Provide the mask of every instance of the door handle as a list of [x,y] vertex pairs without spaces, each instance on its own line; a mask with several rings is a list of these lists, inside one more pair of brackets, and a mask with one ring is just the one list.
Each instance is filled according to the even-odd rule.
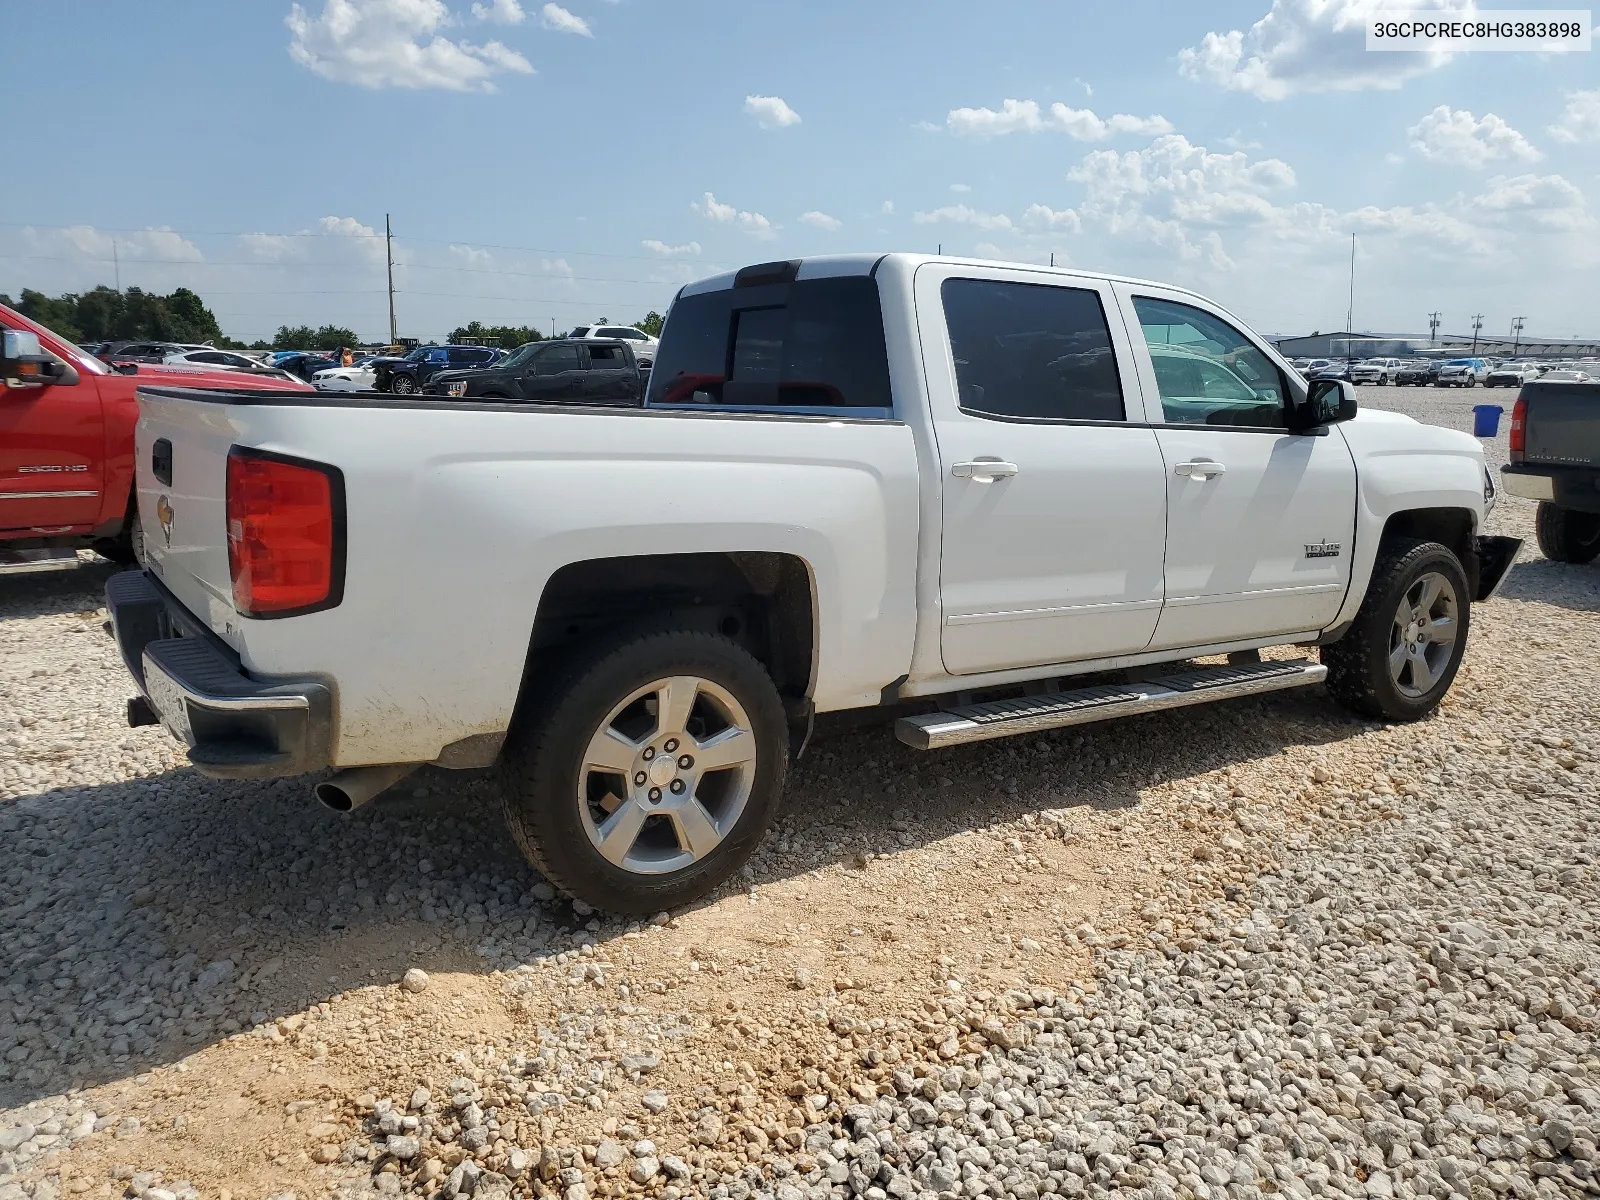
[[1186,462],[1181,462],[1175,465],[1175,474],[1179,476],[1186,476],[1204,481],[1214,476],[1219,476],[1225,474],[1226,468],[1224,464],[1207,459],[1199,459]]
[[981,458],[973,461],[953,464],[951,471],[954,477],[968,479],[980,483],[989,483],[998,478],[1016,476],[1019,472],[1019,468],[1016,464],[996,459]]

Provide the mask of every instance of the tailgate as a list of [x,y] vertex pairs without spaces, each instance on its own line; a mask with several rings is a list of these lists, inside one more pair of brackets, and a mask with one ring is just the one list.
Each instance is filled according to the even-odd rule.
[[137,389],[140,411],[135,438],[136,487],[148,569],[160,579],[185,607],[218,632],[228,627],[234,616],[227,544],[225,500],[227,456],[236,436],[228,404],[205,400],[205,392],[141,388]]
[[1600,383],[1535,383],[1524,386],[1519,396],[1526,404],[1524,462],[1554,465],[1600,467]]

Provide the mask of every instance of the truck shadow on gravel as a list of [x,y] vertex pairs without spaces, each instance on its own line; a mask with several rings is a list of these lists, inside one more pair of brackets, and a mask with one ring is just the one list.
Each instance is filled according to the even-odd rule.
[[0,621],[93,611],[103,604],[104,588],[109,577],[124,568],[98,558],[82,558],[76,567],[66,565],[46,568],[0,569]]
[[[310,796],[307,780],[226,783],[187,769],[119,782],[59,788],[0,802],[0,940],[10,960],[0,988],[0,1108],[125,1077],[179,1059],[236,1031],[289,1015],[355,986],[396,981],[407,967],[485,974],[560,948],[580,921],[602,942],[622,934],[627,922],[576,914],[518,856],[503,827],[496,795],[485,778],[427,769],[378,802],[347,817],[322,810]],[[964,830],[1074,806],[1132,808],[1145,786],[1348,736],[1364,727],[1333,707],[1319,689],[925,754],[900,745],[886,729],[847,731],[816,742],[793,772],[782,817],[752,861],[755,880],[765,882],[924,846]],[[129,731],[106,728],[106,739],[123,739]]]
[[1497,597],[1513,601],[1542,603],[1582,612],[1600,612],[1600,564],[1569,564],[1538,558],[1515,563],[1502,585]]

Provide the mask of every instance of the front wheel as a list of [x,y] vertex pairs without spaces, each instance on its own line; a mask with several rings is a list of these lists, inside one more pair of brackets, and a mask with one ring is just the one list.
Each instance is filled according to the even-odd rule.
[[599,909],[645,915],[691,902],[710,892],[744,864],[775,817],[784,784],[788,738],[782,700],[762,665],[736,643],[718,635],[678,629],[620,635],[568,657],[514,725],[498,775],[508,828],[524,853],[554,887]]
[[416,382],[410,375],[393,375],[391,379],[391,392],[398,395],[413,395],[419,390]]
[[1536,539],[1540,549],[1547,559],[1558,562],[1577,564],[1589,563],[1600,555],[1600,514],[1583,512],[1562,508],[1549,501],[1540,501],[1536,515]]
[[1470,626],[1470,596],[1464,570],[1455,554],[1441,543],[1409,539],[1392,539],[1382,545],[1362,606],[1344,638],[1321,649],[1321,659],[1328,668],[1327,688],[1337,701],[1361,715],[1394,721],[1414,721],[1431,713],[1443,699],[1459,667]]

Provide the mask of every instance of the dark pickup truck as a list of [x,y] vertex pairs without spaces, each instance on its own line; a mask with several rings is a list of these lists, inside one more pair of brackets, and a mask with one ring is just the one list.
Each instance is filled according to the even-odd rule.
[[569,404],[640,405],[643,399],[644,377],[627,342],[607,340],[560,339],[528,343],[511,352],[505,359],[485,369],[439,372],[423,385],[422,391],[425,396],[495,399]]
[[1514,406],[1509,436],[1509,463],[1502,473],[1506,493],[1539,501],[1535,531],[1540,549],[1549,560],[1585,564],[1600,555],[1600,382],[1533,381],[1523,385]]

